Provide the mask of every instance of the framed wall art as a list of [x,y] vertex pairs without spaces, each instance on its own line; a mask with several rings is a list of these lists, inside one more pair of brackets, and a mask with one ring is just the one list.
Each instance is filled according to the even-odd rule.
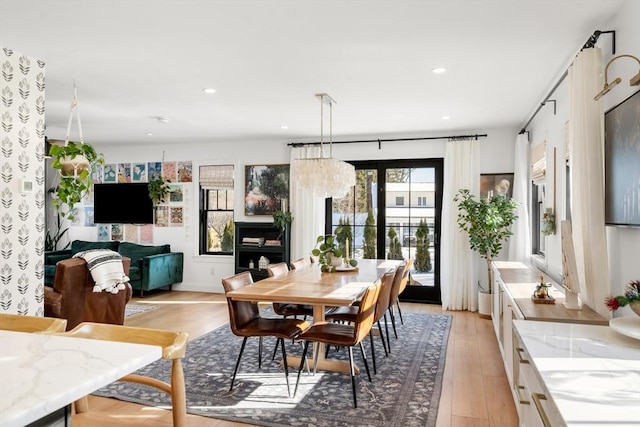
[[289,198],[289,190],[290,168],[290,164],[280,164],[276,165],[249,165],[245,166],[245,215],[272,215],[275,211],[280,210]]
[[604,123],[605,135],[605,221],[607,225],[640,227],[640,129],[638,118],[640,114],[640,91],[639,90],[605,113],[605,119]]
[[500,174],[481,174],[480,179],[480,198],[485,198],[500,195],[512,198],[514,173],[502,173]]

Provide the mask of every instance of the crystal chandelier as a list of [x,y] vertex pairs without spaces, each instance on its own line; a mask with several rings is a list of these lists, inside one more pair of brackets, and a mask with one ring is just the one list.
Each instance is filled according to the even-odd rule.
[[[320,152],[319,157],[295,159],[295,163],[298,184],[303,188],[308,190],[314,195],[320,197],[343,197],[355,184],[355,169],[353,165],[339,160],[332,157],[332,107],[335,102],[328,94],[324,93],[314,95],[320,100],[321,108]],[[323,145],[324,127],[324,105],[329,105],[330,118],[329,123],[329,157],[324,157]]]

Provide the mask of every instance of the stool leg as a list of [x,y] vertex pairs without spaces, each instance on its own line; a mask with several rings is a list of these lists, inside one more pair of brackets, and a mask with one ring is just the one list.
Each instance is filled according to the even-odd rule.
[[173,359],[172,365],[171,384],[172,411],[174,427],[186,427],[186,395],[183,366],[182,368],[181,359]]

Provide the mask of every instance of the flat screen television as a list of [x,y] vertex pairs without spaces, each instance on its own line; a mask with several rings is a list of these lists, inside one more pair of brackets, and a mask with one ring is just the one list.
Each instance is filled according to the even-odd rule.
[[94,184],[94,223],[101,224],[153,224],[153,201],[149,198],[148,183],[101,183],[99,184]]
[[610,225],[640,227],[640,91],[637,91],[619,104],[605,113],[605,224]]

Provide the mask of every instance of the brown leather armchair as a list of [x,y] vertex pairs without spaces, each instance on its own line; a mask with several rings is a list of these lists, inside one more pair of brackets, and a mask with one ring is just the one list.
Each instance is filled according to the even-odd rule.
[[[44,306],[45,316],[67,319],[67,332],[82,322],[90,322],[114,324],[122,325],[124,323],[125,307],[132,296],[132,289],[129,283],[126,283],[126,288],[115,294],[107,292],[93,292],[95,283],[84,259],[80,258],[70,258],[58,262],[52,287],[45,286],[44,299]],[[130,258],[122,257],[124,273],[128,275],[130,266]]]

